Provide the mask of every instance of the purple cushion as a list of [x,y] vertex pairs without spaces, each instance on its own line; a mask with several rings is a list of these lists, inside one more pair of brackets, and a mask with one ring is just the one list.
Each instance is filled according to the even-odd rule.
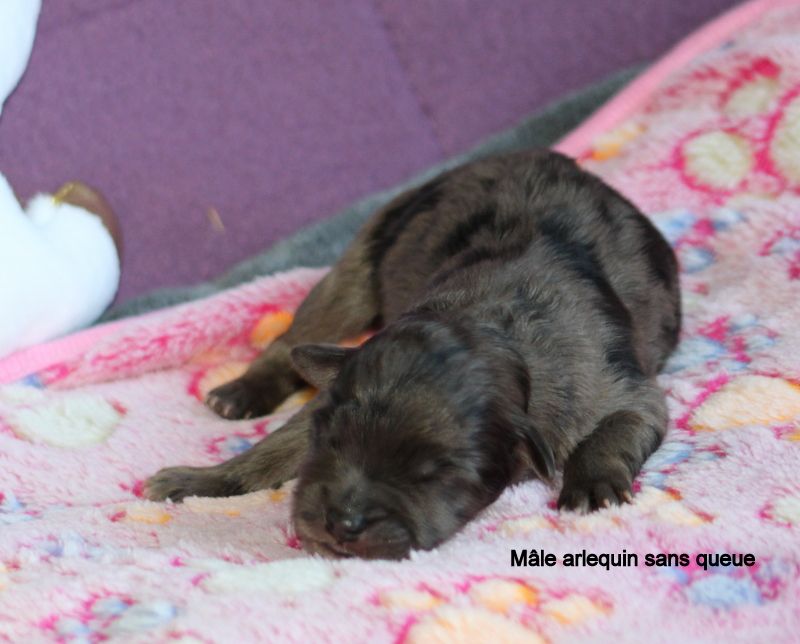
[[[310,222],[329,216],[364,194],[386,187],[512,123],[560,94],[629,64],[652,58],[703,21],[734,3],[730,0],[697,0],[689,4],[657,0],[527,1],[390,0],[230,0],[140,0],[126,3],[92,0],[45,2],[30,68],[0,119],[0,168],[22,196],[53,189],[68,179],[82,179],[103,190],[120,215],[126,244],[121,300],[157,287],[192,283],[209,277]],[[219,232],[207,214],[216,209],[226,228]]]

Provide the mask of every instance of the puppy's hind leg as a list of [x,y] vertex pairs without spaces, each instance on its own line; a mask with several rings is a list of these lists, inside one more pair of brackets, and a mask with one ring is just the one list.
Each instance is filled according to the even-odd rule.
[[624,409],[608,414],[584,440],[580,442],[569,456],[565,464],[563,486],[558,501],[559,508],[582,511],[590,511],[631,500],[632,483],[645,461],[659,446],[666,431],[667,417],[664,395],[654,381],[642,383],[633,393],[635,399]]
[[287,397],[304,386],[304,380],[293,370],[290,358],[291,349],[299,344],[319,342],[334,343],[368,330],[380,314],[380,301],[372,274],[373,268],[367,257],[366,243],[362,235],[353,243],[327,276],[315,286],[297,310],[291,327],[281,336],[274,340],[250,366],[244,375],[211,391],[206,400],[209,407],[221,416],[232,419],[255,417],[269,413]]

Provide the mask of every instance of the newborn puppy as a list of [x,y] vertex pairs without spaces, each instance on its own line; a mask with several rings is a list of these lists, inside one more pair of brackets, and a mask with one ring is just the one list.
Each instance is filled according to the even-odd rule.
[[[309,382],[321,393],[285,424],[248,451],[218,466],[166,468],[147,481],[148,498],[179,500],[189,495],[226,496],[277,486],[297,476],[292,521],[306,550],[333,556],[403,558],[413,549],[431,549],[453,535],[513,483],[536,477],[549,482],[563,469],[559,507],[587,511],[630,500],[632,481],[665,434],[667,419],[664,397],[654,378],[677,342],[681,316],[676,257],[661,235],[631,203],[566,157],[544,150],[491,158],[457,168],[397,198],[368,221],[339,262],[301,304],[291,328],[267,348],[242,377],[211,392],[207,404],[225,418],[244,418],[268,413],[287,396]],[[358,349],[345,349],[329,344],[382,325],[383,329]]]

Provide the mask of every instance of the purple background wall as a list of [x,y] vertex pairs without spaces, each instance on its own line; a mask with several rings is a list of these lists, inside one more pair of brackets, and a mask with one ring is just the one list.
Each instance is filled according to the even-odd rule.
[[[560,95],[626,66],[652,59],[703,22],[736,3],[731,0],[663,1],[659,0],[271,0],[45,0],[28,75],[6,105],[0,124],[0,167],[23,198],[76,177],[100,187],[118,210],[126,244],[120,300],[157,287],[192,283],[207,278],[308,223],[329,216],[361,196],[389,186],[507,126]],[[207,214],[212,207],[222,217],[224,232],[213,226]]]

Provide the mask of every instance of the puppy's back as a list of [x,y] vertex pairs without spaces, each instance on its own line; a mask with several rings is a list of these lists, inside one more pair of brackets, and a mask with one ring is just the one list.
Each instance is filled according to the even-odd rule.
[[[389,322],[450,284],[469,288],[481,277],[521,263],[534,272],[558,266],[564,275],[597,291],[609,314],[631,327],[633,344],[643,371],[649,376],[657,372],[676,343],[680,325],[679,283],[674,253],[652,224],[632,204],[598,178],[582,170],[571,159],[550,151],[530,151],[490,158],[458,168],[394,200],[376,216],[363,234],[364,253],[382,306],[383,321]],[[511,281],[521,277],[509,275]]]

